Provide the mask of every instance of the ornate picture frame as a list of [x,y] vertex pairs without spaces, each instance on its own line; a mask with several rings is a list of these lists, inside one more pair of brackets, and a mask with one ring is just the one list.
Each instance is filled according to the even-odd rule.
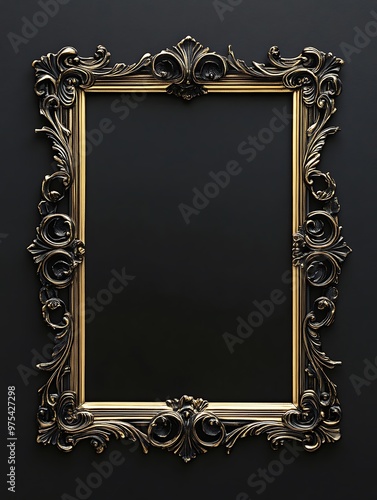
[[[55,445],[63,451],[70,451],[80,440],[89,439],[98,452],[102,452],[111,436],[139,441],[145,453],[152,446],[173,451],[187,462],[211,448],[224,445],[229,452],[237,440],[249,435],[265,434],[275,448],[288,440],[300,441],[307,451],[317,450],[324,442],[336,442],[340,437],[339,425],[341,414],[336,385],[329,379],[328,370],[337,365],[322,350],[320,333],[334,321],[338,279],[343,261],[351,250],[344,242],[338,220],[339,207],[335,182],[329,173],[319,170],[322,149],[328,136],[337,132],[338,127],[327,124],[335,111],[335,99],[342,89],[339,74],[343,60],[310,47],[294,58],[283,58],[275,45],[268,51],[268,64],[253,62],[249,65],[236,58],[230,46],[226,57],[212,52],[190,37],[186,37],[175,46],[153,55],[147,53],[135,64],[110,64],[110,53],[101,45],[92,57],[82,58],[73,47],[65,47],[56,54],[50,53],[33,62],[36,74],[35,91],[39,98],[40,112],[48,123],[39,130],[52,140],[55,168],[43,181],[39,209],[42,219],[35,239],[28,249],[32,253],[41,283],[40,297],[43,317],[55,336],[55,347],[50,361],[39,365],[40,369],[49,372],[49,378],[41,390],[38,443]],[[292,401],[286,403],[212,402],[186,395],[165,402],[122,403],[116,402],[90,402],[85,400],[85,314],[79,314],[85,303],[85,97],[88,92],[166,92],[187,100],[211,93],[264,93],[283,92],[291,94],[293,110],[292,143],[293,268],[292,314]],[[69,213],[63,211],[63,201],[69,195]],[[315,203],[315,210],[309,211],[309,199]]]

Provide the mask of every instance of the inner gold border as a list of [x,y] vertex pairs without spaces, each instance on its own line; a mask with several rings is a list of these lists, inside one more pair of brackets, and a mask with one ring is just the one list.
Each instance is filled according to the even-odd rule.
[[[160,412],[169,409],[164,402],[85,402],[85,259],[77,269],[71,289],[71,300],[73,317],[74,339],[71,356],[71,389],[77,393],[78,407],[90,411],[96,420],[127,418],[134,421],[147,421]],[[226,402],[209,402],[207,410],[214,413],[223,420],[233,421],[268,420],[280,420],[285,412],[296,407],[304,387],[304,380],[302,342],[302,328],[306,307],[306,293],[304,276],[300,267],[292,266],[292,402],[275,402],[271,403],[249,402],[232,403]],[[76,224],[77,239],[85,242],[86,179],[85,92],[107,92],[111,93],[122,92],[166,92],[167,84],[163,84],[146,75],[136,75],[121,80],[108,79],[104,82],[99,79],[94,85],[85,91],[79,90],[77,94],[77,106],[68,111],[68,128],[72,131],[71,142],[75,176],[72,185],[71,208],[72,217]],[[292,234],[296,233],[303,222],[306,214],[306,191],[302,176],[303,156],[308,119],[306,107],[302,103],[301,90],[292,91],[280,83],[251,83],[241,76],[228,75],[220,82],[209,83],[205,87],[210,93],[272,93],[276,92],[293,93],[292,149]]]

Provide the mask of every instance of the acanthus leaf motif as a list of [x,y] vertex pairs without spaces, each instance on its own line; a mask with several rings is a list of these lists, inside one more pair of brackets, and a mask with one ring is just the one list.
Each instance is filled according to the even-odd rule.
[[157,415],[150,423],[148,429],[148,436],[151,443],[157,447],[165,448],[178,454],[186,463],[193,459],[199,454],[206,453],[207,448],[212,448],[220,445],[223,441],[226,433],[224,424],[212,413],[207,411],[208,402],[202,399],[195,399],[191,396],[184,395],[179,399],[169,400],[165,403],[171,408],[171,411],[164,411]]

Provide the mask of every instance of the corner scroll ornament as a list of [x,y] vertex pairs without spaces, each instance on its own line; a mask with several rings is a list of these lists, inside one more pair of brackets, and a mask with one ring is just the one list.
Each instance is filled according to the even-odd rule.
[[83,439],[89,439],[97,453],[101,453],[105,448],[111,436],[121,439],[126,439],[139,442],[144,452],[147,453],[149,445],[147,437],[143,432],[128,422],[113,420],[96,422],[91,412],[77,408],[76,394],[72,391],[63,391],[61,394],[53,396],[48,407],[40,407],[38,414],[38,419],[40,426],[37,442],[44,444],[54,444],[61,450],[67,452],[71,451],[78,442]]

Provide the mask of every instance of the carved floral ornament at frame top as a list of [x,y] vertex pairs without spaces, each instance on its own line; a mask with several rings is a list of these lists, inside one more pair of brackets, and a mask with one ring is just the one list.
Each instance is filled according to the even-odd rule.
[[[229,451],[238,438],[265,433],[274,447],[289,439],[300,441],[307,451],[317,450],[324,442],[338,441],[340,434],[339,425],[341,413],[335,384],[329,379],[327,371],[337,365],[321,349],[320,331],[334,321],[338,279],[343,261],[351,250],[344,242],[338,220],[339,207],[334,180],[328,172],[322,172],[319,167],[321,152],[327,137],[339,129],[327,124],[335,109],[335,99],[341,91],[339,72],[342,62],[339,58],[310,47],[294,58],[282,58],[277,47],[272,47],[268,53],[269,64],[253,62],[249,65],[236,58],[230,46],[226,57],[206,49],[191,37],[187,37],[171,48],[154,55],[146,54],[135,65],[117,64],[110,66],[110,53],[100,45],[93,57],[81,58],[73,47],[65,47],[56,54],[49,54],[33,62],[36,73],[35,91],[39,97],[40,111],[48,123],[41,130],[51,139],[56,164],[54,173],[46,175],[42,185],[42,198],[39,207],[42,218],[36,238],[28,248],[33,256],[41,283],[40,297],[43,317],[55,335],[55,346],[51,360],[38,366],[51,374],[41,390],[41,402],[38,415],[39,428],[38,442],[54,444],[64,451],[70,451],[78,441],[88,438],[100,453],[111,436],[139,440],[145,453],[150,445],[173,451],[187,462],[209,449],[224,444]],[[60,202],[70,190],[76,174],[71,139],[73,131],[68,128],[67,112],[75,107],[78,89],[87,89],[101,82],[119,80],[142,74],[167,84],[166,91],[187,101],[207,93],[206,84],[218,82],[233,74],[253,82],[279,82],[292,91],[300,90],[302,102],[308,111],[309,125],[305,132],[305,150],[303,154],[303,179],[309,194],[322,207],[308,213],[304,223],[293,236],[293,265],[302,268],[309,289],[314,288],[320,293],[308,309],[302,325],[302,345],[304,361],[304,386],[297,407],[284,413],[281,419],[261,420],[254,418],[247,422],[223,420],[208,408],[208,401],[187,396],[165,402],[167,408],[142,425],[126,419],[96,419],[92,413],[77,406],[77,394],[71,388],[71,357],[75,336],[72,311],[59,295],[59,291],[71,285],[77,268],[83,261],[85,250],[84,242],[78,239],[72,214],[61,213]]]

